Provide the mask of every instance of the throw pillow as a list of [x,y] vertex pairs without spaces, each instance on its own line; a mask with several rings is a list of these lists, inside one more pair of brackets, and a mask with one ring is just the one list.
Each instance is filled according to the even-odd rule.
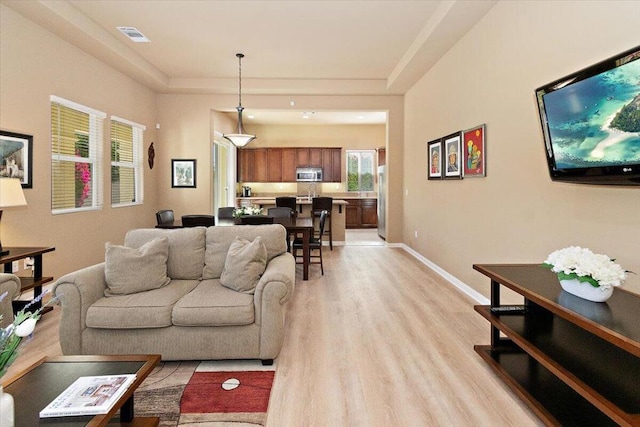
[[220,283],[224,286],[239,292],[252,294],[266,268],[267,258],[267,251],[266,247],[262,242],[260,236],[256,237],[253,241],[249,241],[241,237],[237,236],[231,244],[228,251],[223,271],[220,278]]
[[105,259],[105,275],[107,287],[105,291],[105,296],[125,295],[159,288],[168,284],[170,279],[167,275],[167,263],[169,248],[167,237],[153,239],[138,248],[132,248],[124,246],[113,245],[107,242],[105,246],[106,250]]

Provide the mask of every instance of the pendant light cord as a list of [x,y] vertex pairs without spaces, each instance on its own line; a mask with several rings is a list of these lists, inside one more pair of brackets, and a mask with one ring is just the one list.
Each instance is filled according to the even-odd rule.
[[244,56],[242,53],[237,53],[236,56],[238,57],[239,61],[239,107],[242,107],[241,100],[241,94],[242,86],[241,82],[242,78],[241,71],[241,61]]

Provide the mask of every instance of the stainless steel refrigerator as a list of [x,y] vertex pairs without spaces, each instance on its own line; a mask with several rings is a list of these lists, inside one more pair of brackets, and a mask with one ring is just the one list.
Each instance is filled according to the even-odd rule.
[[386,182],[386,166],[378,166],[378,199],[377,203],[378,227],[378,235],[382,238],[386,240],[386,218],[385,214],[386,202],[386,195],[385,197],[387,183]]

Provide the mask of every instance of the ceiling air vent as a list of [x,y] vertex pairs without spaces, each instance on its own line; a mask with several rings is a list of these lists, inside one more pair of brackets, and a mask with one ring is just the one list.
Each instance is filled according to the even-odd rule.
[[116,27],[117,29],[129,38],[134,42],[150,42],[150,40],[134,27]]

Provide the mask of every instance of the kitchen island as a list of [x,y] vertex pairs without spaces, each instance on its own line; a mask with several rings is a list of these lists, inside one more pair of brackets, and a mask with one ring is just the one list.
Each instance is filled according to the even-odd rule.
[[[344,200],[333,198],[333,206],[331,214],[332,218],[333,236],[333,243],[340,245],[345,243],[345,228],[346,212],[345,208],[348,202]],[[239,197],[237,200],[237,206],[257,206],[263,208],[265,215],[269,207],[275,207],[275,197]],[[305,197],[297,197],[297,208],[298,216],[311,216],[311,198]]]

